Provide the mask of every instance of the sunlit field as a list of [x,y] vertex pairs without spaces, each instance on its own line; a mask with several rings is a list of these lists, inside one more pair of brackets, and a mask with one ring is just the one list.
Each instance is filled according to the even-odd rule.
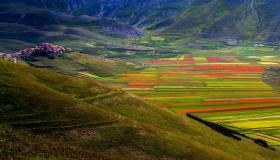
[[270,86],[262,81],[262,76],[266,66],[280,66],[280,60],[271,48],[241,48],[240,47],[227,50],[223,50],[219,51],[215,50],[201,51],[199,50],[192,53],[187,53],[176,57],[145,60],[146,68],[141,70],[127,72],[116,77],[115,81],[129,92],[135,94],[152,103],[178,113],[193,113],[207,120],[222,124],[245,133],[250,136],[266,139],[270,144],[275,146],[280,145],[280,134],[277,130],[280,126],[280,95]]

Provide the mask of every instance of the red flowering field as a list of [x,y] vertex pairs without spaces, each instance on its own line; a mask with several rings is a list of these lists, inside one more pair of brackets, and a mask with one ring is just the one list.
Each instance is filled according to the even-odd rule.
[[[264,73],[266,65],[271,62],[266,61],[263,63],[257,63],[253,61],[245,61],[237,56],[240,53],[233,51],[226,51],[219,55],[210,55],[206,56],[200,55],[187,55],[183,57],[175,58],[156,59],[146,60],[145,62],[149,67],[145,69],[133,72],[128,72],[120,76],[119,79],[127,83],[126,89],[130,92],[139,96],[158,106],[169,109],[172,111],[183,114],[188,113],[193,113],[201,115],[207,119],[217,121],[225,113],[242,113],[248,110],[253,111],[263,109],[269,110],[279,108],[280,104],[280,96],[273,88],[262,81],[262,74]],[[234,118],[229,115],[229,117]]]

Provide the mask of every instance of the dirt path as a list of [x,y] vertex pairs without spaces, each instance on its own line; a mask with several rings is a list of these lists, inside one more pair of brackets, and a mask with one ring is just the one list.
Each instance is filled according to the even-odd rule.
[[268,135],[260,133],[256,133],[256,135],[261,137],[270,139],[275,141],[280,142],[280,138]]
[[211,121],[216,123],[217,122],[232,122],[245,121],[254,120],[258,120],[269,119],[280,118],[280,116],[266,116],[268,117],[263,117],[249,118],[236,119],[224,120],[219,120],[213,121]]
[[181,113],[194,113],[211,112],[227,111],[242,110],[254,109],[261,108],[273,108],[280,107],[280,104],[278,103],[276,104],[261,104],[258,106],[243,105],[235,106],[222,107],[206,108],[191,109],[183,110],[179,110],[176,112]]

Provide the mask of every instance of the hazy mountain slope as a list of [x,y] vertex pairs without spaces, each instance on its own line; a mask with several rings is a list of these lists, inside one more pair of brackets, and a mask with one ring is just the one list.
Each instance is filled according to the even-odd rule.
[[243,40],[250,40],[252,41],[257,40],[271,42],[278,42],[278,36],[279,8],[279,2],[274,0],[262,1],[264,0],[241,0],[237,1],[221,0],[212,1],[193,7],[191,7],[168,20],[171,22],[163,32],[164,34],[168,34],[177,35],[182,38],[191,38],[189,37],[212,39],[220,39],[222,40],[230,38],[238,39]]
[[[0,2],[0,37],[1,41],[15,41],[14,43],[30,44],[34,43],[47,42],[59,43],[78,50],[92,50],[93,54],[95,52],[94,48],[112,46],[118,45],[117,41],[114,39],[134,37],[143,34],[137,29],[129,25],[109,19],[103,18],[98,20],[92,17],[86,16],[73,16],[59,11],[55,11],[44,7],[38,7],[33,5],[25,4],[21,2],[17,3],[13,2],[8,3],[6,2]],[[18,49],[16,48],[9,47],[9,44],[1,43],[1,47],[5,50],[10,50],[14,51]],[[20,45],[18,48],[22,49]]]
[[[11,131],[18,136],[19,141],[12,141],[11,149],[5,147],[1,152],[1,155],[12,157],[21,156],[25,156],[34,157],[38,155],[42,157],[51,156],[65,159],[74,156],[68,152],[74,153],[80,150],[81,153],[106,155],[115,159],[187,159],[228,160],[243,159],[247,160],[256,159],[279,159],[279,153],[268,149],[262,148],[255,144],[246,140],[237,141],[219,134],[197,122],[190,119],[150,105],[138,98],[127,94],[123,91],[109,88],[98,84],[90,80],[83,80],[65,76],[58,74],[4,61],[0,61],[0,95],[1,93],[0,109],[1,125],[8,125],[20,130]],[[42,142],[46,141],[46,152],[33,147],[39,140],[38,134],[43,136]],[[11,141],[7,136],[9,129],[6,129],[1,133],[0,140]],[[25,146],[30,147],[31,153],[26,151],[24,147],[20,152],[16,150],[16,146]],[[28,136],[19,131],[29,131]],[[77,159],[91,159],[86,156]],[[52,147],[51,143],[58,143]],[[57,152],[51,152],[54,148]],[[24,136],[28,137],[23,140]]]
[[[112,28],[116,22],[120,22],[154,31],[155,33],[160,32],[164,35],[175,35],[182,39],[198,38],[215,39],[223,40],[231,38],[254,41],[279,42],[279,27],[280,3],[276,0],[194,0],[128,0],[71,0],[24,0],[23,3],[41,8],[46,8],[74,15],[88,15],[97,18],[108,18],[117,20],[109,23],[98,23],[100,26],[107,24],[107,28]],[[139,35],[141,34],[132,30],[128,30],[127,26],[121,30],[126,34],[131,35]],[[18,0],[8,0],[12,4]]]
[[157,21],[172,15],[180,11],[191,4],[193,0],[154,0],[150,1],[146,0],[128,0],[130,1],[124,0],[44,0],[46,1],[38,0],[24,0],[23,2],[37,6],[41,7],[45,7],[57,10],[76,15],[81,15],[85,14],[96,17],[96,18],[107,17],[113,18],[131,24],[136,24],[142,26],[146,24],[151,24]]
[[[111,17],[130,24],[135,24],[142,27],[158,30],[167,27],[167,34],[173,34],[180,35],[184,37],[189,36],[196,36],[209,39],[217,38],[224,39],[229,38],[257,40],[272,42],[277,42],[279,38],[279,10],[280,8],[278,0],[270,0],[266,1],[262,0],[238,0],[234,1],[226,0],[201,0],[197,1],[185,0],[170,1],[166,0],[158,1],[157,0],[151,1],[121,1],[111,0],[108,6],[101,1],[95,1],[92,7],[89,2],[83,5],[87,7],[85,8],[81,6],[73,10],[73,14],[86,14],[98,17]],[[92,14],[91,11],[97,12]],[[96,6],[100,6],[100,8],[96,8]]]
[[259,21],[261,33],[258,35],[257,39],[263,40],[264,39],[270,42],[278,42],[280,39],[280,30],[279,26],[280,22],[280,5],[279,1],[275,0],[271,0],[265,1],[263,0],[257,4],[259,4],[259,7],[257,7],[257,11],[259,15]]

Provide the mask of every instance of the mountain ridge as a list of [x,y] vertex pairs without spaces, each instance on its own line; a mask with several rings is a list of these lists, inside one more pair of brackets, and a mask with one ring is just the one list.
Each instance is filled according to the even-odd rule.
[[[229,39],[235,39],[253,41],[261,41],[271,43],[277,43],[280,39],[280,31],[279,27],[280,21],[280,4],[275,0],[239,0],[235,1],[225,0],[178,0],[174,1],[168,0],[150,0],[152,1],[142,0],[138,1],[134,0],[110,0],[109,2],[104,0],[65,0],[61,1],[39,0],[24,0],[23,3],[41,8],[46,8],[72,15],[77,16],[85,15],[99,19],[107,18],[112,19],[105,29],[120,22],[130,26],[136,27],[142,30],[148,30],[163,36],[174,35],[178,35],[179,39],[199,39],[199,38],[224,40]],[[141,36],[140,32],[130,30],[126,35]],[[9,0],[11,4],[18,0]],[[119,32],[112,29],[108,31]],[[124,27],[129,30],[128,26]],[[0,4],[5,2],[0,2]]]

